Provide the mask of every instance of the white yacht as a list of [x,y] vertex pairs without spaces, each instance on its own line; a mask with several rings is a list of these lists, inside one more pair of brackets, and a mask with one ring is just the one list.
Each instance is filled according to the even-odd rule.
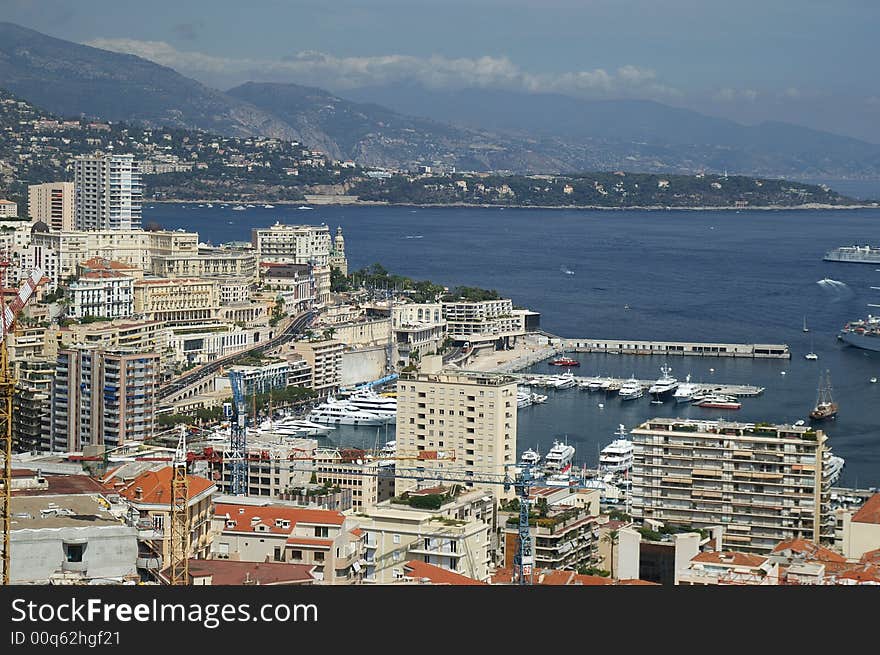
[[557,389],[568,389],[577,385],[577,381],[571,372],[567,372],[551,379],[552,385]]
[[684,383],[680,384],[673,395],[673,397],[676,403],[683,403],[690,402],[694,396],[700,389],[700,385],[691,382],[691,376],[688,374]]
[[618,431],[615,434],[618,438],[602,449],[599,459],[599,468],[604,471],[611,473],[627,471],[632,467],[633,461],[633,443],[629,438],[624,425],[620,423]]
[[670,375],[671,369],[665,365],[661,369],[661,377],[648,389],[648,393],[652,395],[655,401],[662,401],[672,396],[678,387],[678,380]]
[[530,395],[530,397],[532,404],[542,404],[546,402],[549,396],[532,392]]
[[234,211],[243,211],[247,208],[245,206],[241,205],[237,205],[231,208]]
[[571,467],[575,451],[574,447],[554,439],[553,447],[547,453],[544,458],[544,470],[548,475],[553,474],[566,473]]
[[263,207],[267,209],[273,209],[275,206],[271,204],[264,204]]
[[588,387],[589,391],[598,391],[602,390],[604,382],[601,378],[597,378],[592,380],[588,383]]
[[527,449],[521,456],[520,461],[523,465],[526,465],[534,467],[540,462],[541,458],[540,454],[535,450],[531,449]]
[[354,406],[360,409],[375,413],[388,419],[388,422],[396,422],[397,406],[397,399],[391,397],[381,396],[371,389],[356,391],[347,398],[348,402]]
[[533,404],[532,395],[526,390],[517,390],[517,407],[522,408],[527,407]]
[[828,478],[828,484],[834,484],[839,478],[845,463],[844,458],[833,455],[832,454],[825,463],[824,466],[824,476]]
[[320,424],[303,419],[299,419],[292,417],[287,417],[274,422],[271,427],[270,431],[277,434],[292,436],[306,436],[325,435],[334,429],[332,426]]
[[640,382],[634,378],[631,378],[622,385],[618,392],[619,397],[623,400],[631,400],[641,398],[644,394],[644,390]]
[[360,425],[370,426],[383,425],[389,422],[388,418],[360,408],[348,401],[340,401],[330,396],[327,401],[315,407],[308,415],[308,419],[313,422],[327,424]]

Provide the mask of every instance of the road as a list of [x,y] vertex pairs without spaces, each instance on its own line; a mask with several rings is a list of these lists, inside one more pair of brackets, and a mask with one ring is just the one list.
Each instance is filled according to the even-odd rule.
[[249,348],[220,358],[191,370],[159,387],[156,398],[161,401],[180,389],[188,386],[208,376],[212,376],[222,367],[229,364],[236,359],[258,350],[265,351],[277,348],[297,336],[316,317],[316,312],[310,311],[296,315],[281,332],[269,340],[255,344]]

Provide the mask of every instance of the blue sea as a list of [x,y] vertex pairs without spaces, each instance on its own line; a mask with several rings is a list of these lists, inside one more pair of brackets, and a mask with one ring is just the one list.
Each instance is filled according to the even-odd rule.
[[[582,354],[578,373],[657,378],[664,363],[681,379],[766,386],[763,396],[743,400],[742,410],[722,412],[683,406],[651,404],[648,398],[623,404],[615,398],[574,390],[551,392],[548,403],[519,410],[518,450],[534,447],[545,453],[555,439],[566,439],[577,447],[577,462],[595,466],[599,449],[611,441],[619,423],[630,428],[653,416],[695,416],[782,422],[804,419],[814,404],[819,374],[830,370],[839,417],[824,424],[833,451],[847,459],[840,485],[880,486],[880,384],[869,384],[870,377],[880,377],[880,355],[844,346],[835,337],[844,322],[866,315],[868,302],[880,303],[880,273],[875,266],[822,262],[825,250],[857,242],[880,245],[880,210],[796,211],[593,211],[485,208],[317,207],[307,212],[290,205],[234,211],[229,208],[158,204],[145,208],[144,219],[165,227],[197,230],[203,241],[215,243],[250,239],[250,228],[270,225],[277,221],[342,226],[351,270],[378,262],[394,273],[445,284],[489,287],[542,314],[542,328],[565,337],[790,344],[792,360],[644,357]],[[334,432],[334,442],[373,446],[376,430],[348,428]],[[812,349],[819,355],[819,361],[805,361],[802,355]],[[532,370],[551,372],[545,362]],[[802,331],[805,316],[810,332]]]

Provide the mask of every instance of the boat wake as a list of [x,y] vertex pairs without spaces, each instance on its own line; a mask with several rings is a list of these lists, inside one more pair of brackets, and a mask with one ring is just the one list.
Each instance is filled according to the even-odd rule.
[[422,239],[423,237],[423,235],[406,235],[405,238],[408,239]]
[[828,278],[824,278],[816,282],[821,288],[831,294],[833,302],[853,297],[855,294],[846,283]]

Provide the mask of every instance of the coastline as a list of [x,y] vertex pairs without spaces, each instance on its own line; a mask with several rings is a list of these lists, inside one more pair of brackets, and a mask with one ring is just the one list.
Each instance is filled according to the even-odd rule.
[[875,209],[880,208],[880,203],[865,203],[846,205],[811,203],[800,205],[760,205],[740,207],[732,206],[688,206],[636,205],[617,207],[594,205],[575,206],[571,205],[539,205],[456,203],[392,203],[380,201],[370,201],[310,202],[306,200],[284,200],[270,201],[264,200],[236,201],[212,199],[186,200],[174,199],[152,200],[144,199],[143,203],[158,204],[240,204],[244,202],[259,205],[269,204],[280,205],[309,205],[313,207],[334,206],[374,206],[424,208],[479,208],[601,211],[728,211],[738,212],[745,211],[790,211]]

